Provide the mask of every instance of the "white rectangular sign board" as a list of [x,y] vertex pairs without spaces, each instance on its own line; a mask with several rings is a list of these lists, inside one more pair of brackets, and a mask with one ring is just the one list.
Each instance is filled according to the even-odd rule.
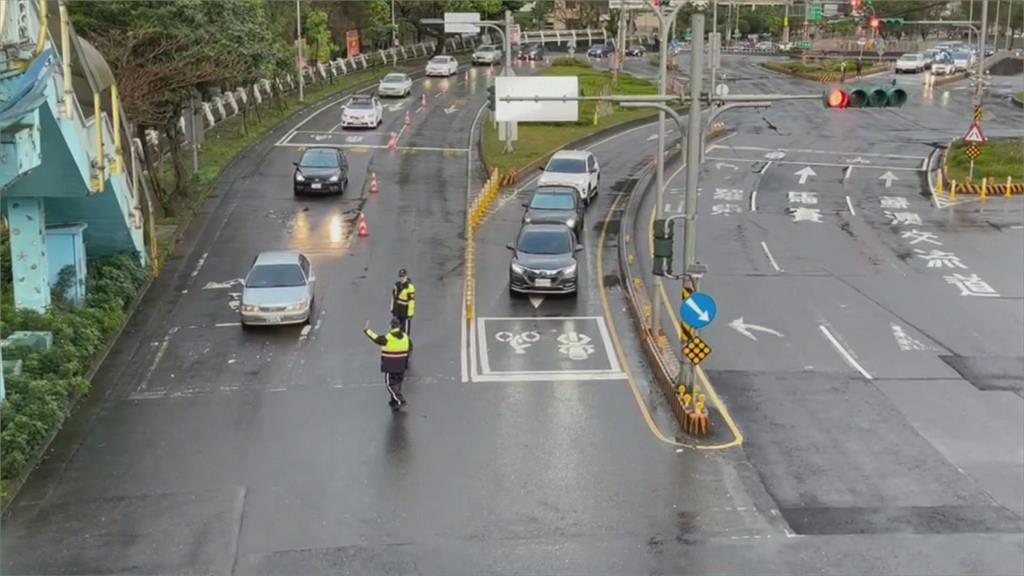
[[609,10],[636,9],[644,10],[648,8],[648,6],[644,0],[609,0]]
[[519,101],[507,102],[502,99],[508,97],[526,98],[539,97],[577,97],[579,93],[578,76],[524,77],[495,77],[495,120],[499,122],[577,122],[579,115],[579,102],[575,100],[557,101]]
[[444,17],[445,34],[475,34],[479,33],[480,14],[475,12],[471,13],[449,13],[445,12]]

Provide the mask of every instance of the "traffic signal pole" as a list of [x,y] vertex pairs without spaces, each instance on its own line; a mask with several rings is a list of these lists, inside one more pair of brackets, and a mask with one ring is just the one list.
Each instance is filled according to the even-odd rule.
[[983,78],[985,54],[984,48],[987,31],[988,0],[982,0],[981,30],[979,36],[978,66],[973,101],[975,107],[980,106],[982,102]]

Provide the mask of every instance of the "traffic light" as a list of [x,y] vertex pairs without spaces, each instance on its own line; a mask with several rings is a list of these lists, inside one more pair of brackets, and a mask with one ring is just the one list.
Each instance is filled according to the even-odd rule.
[[882,24],[885,28],[899,28],[904,26],[905,22],[904,18],[884,18],[880,20]]
[[860,11],[862,8],[862,0],[851,0],[851,7],[853,11]]
[[870,27],[877,30],[879,28],[880,22],[879,18],[875,17],[876,16],[871,16],[869,19],[869,23]]
[[492,84],[487,87],[487,106],[488,110],[492,111],[496,111],[496,95],[495,86],[496,85]]
[[670,275],[672,270],[674,227],[674,221],[670,220],[666,223],[666,219],[657,219],[654,225],[654,242],[653,267],[652,274],[658,276],[663,276]]
[[841,88],[828,88],[823,95],[823,103],[825,108],[859,108],[868,107],[872,108],[899,107],[903,106],[907,100],[907,94],[903,89],[893,86],[878,86],[876,87],[854,87],[848,90]]

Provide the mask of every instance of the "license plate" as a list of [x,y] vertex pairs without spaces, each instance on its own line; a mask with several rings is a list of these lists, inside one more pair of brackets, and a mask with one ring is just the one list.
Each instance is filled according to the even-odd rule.
[[268,317],[268,322],[273,324],[274,323],[279,323],[281,322],[281,318],[277,316],[270,316],[272,317]]
[[312,185],[311,183],[311,188],[317,190],[322,188],[322,184],[318,183],[313,183]]
[[551,282],[553,282],[549,279],[537,279],[535,282],[536,287],[542,287],[544,288],[551,287]]

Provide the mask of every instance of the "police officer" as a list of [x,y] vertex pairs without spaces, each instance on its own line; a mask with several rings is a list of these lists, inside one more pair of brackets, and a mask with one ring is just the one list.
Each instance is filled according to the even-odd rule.
[[405,269],[401,269],[398,275],[398,279],[393,287],[391,311],[394,318],[400,320],[403,331],[407,334],[411,334],[411,320],[415,314],[415,303],[416,290]]
[[407,404],[402,393],[402,382],[404,378],[404,374],[408,367],[408,361],[411,344],[411,339],[401,328],[402,321],[397,318],[392,318],[390,331],[386,334],[380,336],[370,329],[370,321],[365,322],[364,332],[370,340],[381,347],[381,372],[385,374],[385,382],[390,396],[389,405],[394,411]]

